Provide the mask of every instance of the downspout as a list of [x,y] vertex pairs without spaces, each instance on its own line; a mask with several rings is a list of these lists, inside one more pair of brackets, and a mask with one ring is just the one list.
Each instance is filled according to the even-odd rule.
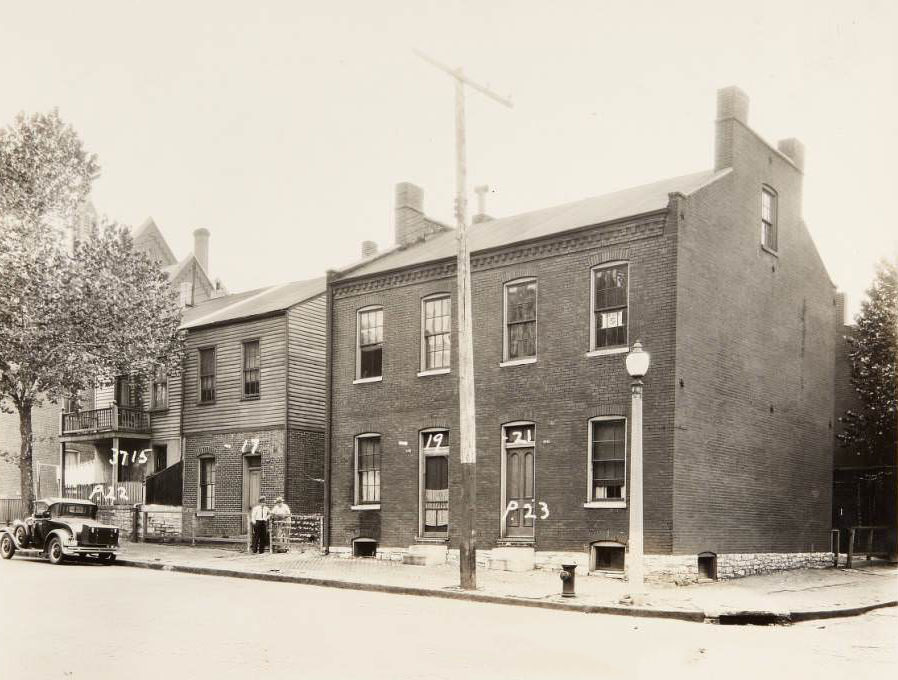
[[322,546],[324,553],[328,555],[331,541],[331,470],[332,448],[332,399],[333,391],[332,387],[333,379],[332,375],[333,367],[333,283],[337,276],[337,272],[329,269],[326,273],[326,314],[325,318],[326,332],[326,364],[325,435],[324,508]]

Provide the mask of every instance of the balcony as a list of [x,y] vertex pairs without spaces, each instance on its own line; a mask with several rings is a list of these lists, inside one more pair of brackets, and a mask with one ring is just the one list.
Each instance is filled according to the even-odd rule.
[[62,414],[62,435],[85,435],[103,433],[127,433],[150,434],[150,421],[149,414],[142,410],[112,405],[107,407]]

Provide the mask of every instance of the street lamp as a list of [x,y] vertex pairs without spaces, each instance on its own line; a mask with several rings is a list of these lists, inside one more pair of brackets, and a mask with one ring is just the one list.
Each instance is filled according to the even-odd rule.
[[644,528],[642,425],[642,408],[643,378],[649,369],[650,355],[642,349],[641,343],[637,340],[626,358],[626,370],[632,379],[631,388],[631,436],[629,502],[629,535],[628,540],[629,558],[627,567],[631,596],[644,591],[644,549],[643,532]]

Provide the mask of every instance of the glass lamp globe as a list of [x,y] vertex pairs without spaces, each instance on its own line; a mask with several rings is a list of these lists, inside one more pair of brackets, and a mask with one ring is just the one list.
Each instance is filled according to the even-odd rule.
[[641,343],[637,340],[628,354],[626,358],[626,369],[629,375],[635,379],[641,378],[647,373],[650,362],[650,355],[642,349]]

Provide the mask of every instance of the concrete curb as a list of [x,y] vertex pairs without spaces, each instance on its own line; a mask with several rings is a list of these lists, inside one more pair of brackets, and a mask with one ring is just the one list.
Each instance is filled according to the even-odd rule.
[[858,616],[877,609],[898,606],[898,599],[864,606],[836,609],[805,611],[770,611],[762,610],[707,613],[703,611],[603,605],[586,605],[548,600],[533,600],[504,596],[449,590],[376,584],[280,574],[237,571],[225,569],[171,564],[140,560],[118,559],[113,565],[192,574],[216,576],[363,591],[428,597],[593,614],[601,614],[678,620],[726,625],[758,625],[787,624],[815,620]]
[[279,574],[234,571],[208,567],[199,567],[134,560],[118,559],[114,565],[175,572],[236,578],[364,591],[418,596],[557,610],[594,614],[605,614],[631,616],[645,618],[675,619],[694,622],[705,622],[705,612],[695,610],[668,610],[638,607],[595,605],[585,605],[547,600],[529,600],[514,597],[448,590],[375,584]]

